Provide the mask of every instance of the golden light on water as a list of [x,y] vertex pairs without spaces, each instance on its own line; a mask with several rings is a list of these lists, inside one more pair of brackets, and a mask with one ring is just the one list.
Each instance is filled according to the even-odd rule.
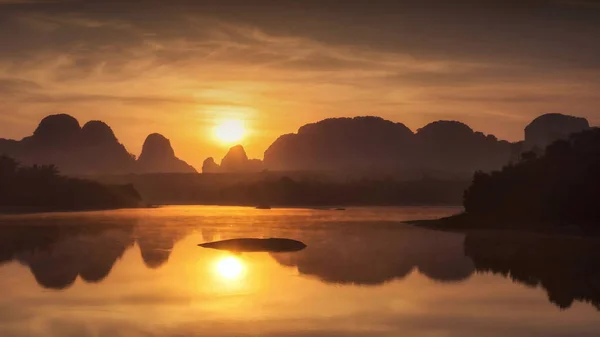
[[215,266],[215,270],[218,275],[223,278],[229,280],[233,280],[238,279],[244,274],[245,270],[245,266],[243,262],[238,257],[232,256],[228,256],[220,259],[216,262]]
[[214,134],[216,138],[223,143],[228,144],[238,142],[243,139],[246,134],[246,129],[243,121],[239,120],[231,119],[222,121],[217,124],[214,129]]

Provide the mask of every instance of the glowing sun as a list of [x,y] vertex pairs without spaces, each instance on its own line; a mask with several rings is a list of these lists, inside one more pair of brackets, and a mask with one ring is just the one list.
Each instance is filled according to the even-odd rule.
[[243,274],[244,270],[244,265],[240,259],[236,257],[232,256],[228,256],[217,261],[215,266],[217,274],[221,276],[222,278],[231,280],[240,278],[239,277]]
[[214,129],[215,138],[224,143],[232,143],[237,142],[244,138],[246,133],[246,129],[244,123],[240,120],[225,120],[216,125]]

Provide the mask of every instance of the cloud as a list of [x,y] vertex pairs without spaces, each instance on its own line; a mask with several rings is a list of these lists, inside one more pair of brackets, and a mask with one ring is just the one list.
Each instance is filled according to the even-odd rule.
[[39,84],[35,82],[22,79],[0,78],[0,94],[13,94],[40,90],[42,88]]
[[[536,1],[524,5],[495,2],[488,5],[437,4],[437,12],[415,0],[392,4],[387,8],[375,5],[336,3],[326,11],[322,2],[303,3],[259,1],[253,3],[231,0],[226,5],[217,1],[148,1],[142,8],[130,2],[92,1],[9,7],[0,14],[0,29],[12,33],[0,35],[0,78],[12,81],[0,83],[0,94],[11,93],[0,102],[0,114],[18,111],[19,119],[30,118],[32,127],[8,124],[0,134],[19,138],[27,134],[43,115],[59,111],[75,113],[81,119],[110,119],[118,132],[119,121],[158,119],[155,123],[141,124],[118,135],[133,152],[145,134],[159,131],[190,148],[180,156],[198,166],[205,156],[219,156],[217,145],[211,144],[210,137],[201,137],[205,124],[193,125],[200,118],[204,122],[212,112],[243,107],[258,112],[248,117],[256,130],[246,147],[251,156],[260,157],[270,141],[307,123],[327,117],[373,114],[403,122],[415,130],[439,117],[462,120],[478,131],[496,134],[499,138],[520,139],[524,120],[550,109],[592,118],[600,105],[592,93],[600,88],[600,49],[594,41],[600,31],[591,12],[575,8],[557,14],[555,1]],[[195,162],[186,158],[187,153],[199,159]],[[509,122],[521,115],[519,123]]]
[[[21,101],[32,103],[74,103],[89,102],[93,103],[110,102],[118,102],[127,104],[140,105],[169,104],[190,104],[212,106],[216,105],[239,106],[234,102],[223,100],[217,100],[197,99],[192,97],[146,96],[103,95],[84,94],[60,95],[31,94],[23,96]],[[2,89],[0,82],[0,91]]]

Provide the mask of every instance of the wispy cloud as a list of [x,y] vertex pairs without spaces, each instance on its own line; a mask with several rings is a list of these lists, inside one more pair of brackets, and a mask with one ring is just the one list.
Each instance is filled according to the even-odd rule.
[[[327,117],[373,114],[400,121],[415,129],[435,119],[459,119],[486,133],[495,133],[501,138],[520,139],[524,120],[550,110],[593,117],[600,104],[593,93],[600,90],[599,72],[588,34],[583,30],[569,30],[568,44],[588,49],[554,52],[556,47],[546,44],[536,45],[537,30],[525,30],[517,36],[509,34],[494,38],[494,34],[510,30],[505,21],[488,22],[477,30],[470,26],[474,21],[454,22],[443,31],[430,32],[444,22],[412,23],[412,36],[404,25],[410,24],[410,17],[394,26],[360,26],[362,17],[356,17],[356,28],[333,22],[326,28],[313,29],[309,24],[299,33],[289,24],[279,23],[275,14],[264,20],[240,20],[235,17],[211,14],[209,6],[195,11],[184,11],[160,2],[149,2],[146,7],[133,9],[116,7],[105,12],[86,10],[86,6],[63,7],[69,10],[16,10],[0,22],[0,29],[13,32],[0,38],[0,114],[19,114],[19,120],[28,117],[32,125],[0,127],[1,136],[22,137],[33,129],[37,120],[48,113],[68,112],[81,119],[104,119],[112,125],[120,138],[132,152],[137,152],[145,135],[151,132],[162,132],[172,139],[182,157],[198,166],[207,155],[218,156],[221,150],[205,135],[211,126],[210,121],[224,114],[247,115],[249,126],[256,131],[246,145],[251,156],[260,157],[268,144],[281,134],[295,131],[300,125]],[[330,29],[347,32],[343,38],[334,39]],[[356,32],[371,36],[368,44],[359,36],[350,36]],[[456,39],[462,28],[468,32]],[[518,18],[510,22],[523,25]]]

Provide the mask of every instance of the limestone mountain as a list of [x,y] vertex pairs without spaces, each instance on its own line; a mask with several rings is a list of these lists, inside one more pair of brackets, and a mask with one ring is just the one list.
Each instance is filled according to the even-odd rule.
[[413,132],[402,123],[396,123],[377,117],[367,117],[343,118],[326,119],[316,123],[308,124],[300,128],[296,134],[289,134],[279,137],[266,151],[264,157],[265,166],[272,170],[331,170],[364,169],[404,166],[408,164],[407,159],[412,153],[412,146]]
[[554,141],[567,138],[571,134],[585,130],[590,127],[589,122],[584,118],[561,114],[555,113],[551,113],[542,115],[533,120],[525,129],[525,147],[528,151],[536,148],[542,150]]
[[229,149],[229,150],[221,162],[220,169],[221,172],[257,172],[262,170],[262,161],[257,159],[249,159],[242,145],[237,145]]
[[296,134],[283,135],[266,150],[264,161],[267,168],[273,170],[378,170],[401,169],[419,169],[449,171],[468,171],[497,168],[508,162],[511,150],[510,143],[496,139],[493,135],[485,135],[479,132],[475,132],[465,124],[454,121],[440,121],[429,124],[414,133],[403,124],[391,122],[378,117],[364,117],[328,119],[301,127]]
[[149,136],[139,161],[121,144],[111,128],[105,123],[101,121],[89,121],[82,128],[76,118],[66,114],[57,114],[43,118],[31,136],[26,137],[21,140],[0,139],[0,154],[5,154],[14,158],[25,165],[40,164],[55,164],[62,174],[73,175],[122,174],[128,173],[169,172],[196,172],[193,168],[176,157],[169,141],[161,135],[153,135]]
[[137,172],[142,173],[196,173],[195,169],[184,161],[176,157],[175,153],[171,145],[170,140],[159,134],[155,133],[148,136],[145,141],[140,155],[137,162]]
[[414,158],[415,166],[431,170],[465,171],[488,170],[499,168],[507,163],[511,154],[511,144],[506,141],[499,141],[495,136],[473,131],[470,127],[463,123],[456,121],[435,121],[416,131],[414,142]]
[[391,122],[378,117],[333,118],[302,126],[297,133],[282,135],[265,151],[264,164],[268,170],[329,170],[342,171],[365,170],[414,170],[460,172],[466,173],[481,170],[487,171],[501,168],[511,161],[519,160],[522,152],[535,147],[542,149],[554,141],[589,128],[588,120],[582,118],[558,114],[547,114],[537,118],[525,128],[525,141],[512,143],[475,131],[465,124],[457,121],[436,121],[425,126],[414,133],[403,124]]
[[203,163],[202,173],[231,173],[254,172],[261,172],[264,168],[263,161],[259,159],[249,159],[242,145],[237,145],[230,148],[222,160],[220,165],[216,163],[213,157],[207,158]]
[[203,163],[202,170],[203,173],[217,173],[220,171],[220,167],[215,161],[213,157],[208,157],[210,158],[205,159]]
[[227,172],[233,172],[244,171],[249,159],[242,145],[236,145],[229,150],[221,162],[221,170]]
[[113,131],[108,125],[100,121],[90,121],[83,126],[80,133],[80,140],[81,144],[78,155],[79,160],[84,172],[117,172],[121,173],[130,172],[134,169],[134,158],[118,140]]
[[25,165],[36,164],[55,164],[64,174],[81,174],[122,173],[130,172],[134,169],[135,160],[127,151],[123,145],[119,143],[111,128],[103,122],[95,121],[89,122],[82,128],[79,123],[74,117],[64,114],[46,116],[39,124],[32,136],[26,137],[20,141],[4,140],[0,142],[0,152],[13,157]]

